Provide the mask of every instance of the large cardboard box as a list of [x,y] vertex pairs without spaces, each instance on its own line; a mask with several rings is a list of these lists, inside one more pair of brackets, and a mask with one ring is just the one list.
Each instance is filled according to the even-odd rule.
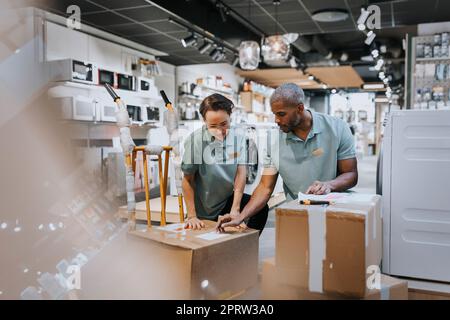
[[[158,263],[159,267],[158,276],[167,279],[177,279],[178,283],[166,298],[176,299],[223,299],[228,298],[256,284],[258,272],[258,247],[259,235],[258,231],[251,229],[244,230],[233,228],[227,228],[225,234],[216,233],[215,228],[216,223],[211,221],[204,221],[207,227],[201,230],[185,230],[182,224],[175,224],[160,228],[156,227],[130,232],[131,236],[138,237],[148,242],[148,254],[153,256],[155,260],[160,259]],[[147,269],[152,270],[153,265],[149,265]]]
[[[307,289],[292,285],[284,284],[280,281],[274,259],[272,258],[263,262],[261,287],[262,291],[262,299],[275,300],[339,300],[352,299],[351,297],[340,295],[326,294],[313,292],[309,292]],[[374,289],[368,290],[362,300],[408,300],[408,285],[407,281],[381,274],[381,289]]]
[[281,206],[276,211],[276,264],[282,283],[298,286],[313,292],[344,295],[359,298],[366,296],[366,280],[380,264],[382,255],[380,197],[376,195],[347,194],[334,204],[329,206],[309,206],[301,205],[295,200]]
[[168,225],[169,229],[175,227],[174,231],[162,230],[154,226],[151,230],[137,231],[130,232],[125,228],[101,250],[97,252],[81,270],[81,289],[79,293],[80,299],[144,299],[148,300],[163,299],[227,299],[237,295],[257,284],[258,272],[258,230],[241,230],[226,228],[228,235],[215,239],[211,233],[214,229],[215,222],[205,221],[208,229],[200,230],[177,230],[179,225]]

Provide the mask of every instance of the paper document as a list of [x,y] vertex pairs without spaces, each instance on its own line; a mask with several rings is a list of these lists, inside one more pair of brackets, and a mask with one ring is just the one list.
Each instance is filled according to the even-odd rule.
[[164,226],[157,227],[157,229],[165,231],[176,232],[176,233],[180,233],[184,231],[185,231],[184,224],[185,223],[178,223],[176,224],[171,224]]
[[328,201],[337,202],[337,200],[341,200],[349,195],[346,193],[331,193],[324,195],[305,194],[299,191],[298,196],[298,201],[305,200],[324,201]]
[[211,232],[205,233],[197,236],[195,237],[205,240],[210,241],[215,240],[229,236],[229,234],[219,233],[215,231],[213,231]]

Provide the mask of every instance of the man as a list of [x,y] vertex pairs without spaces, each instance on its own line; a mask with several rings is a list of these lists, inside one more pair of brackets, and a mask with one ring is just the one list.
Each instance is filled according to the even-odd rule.
[[282,132],[276,140],[274,146],[270,148],[265,160],[263,174],[260,182],[247,205],[237,216],[226,215],[219,218],[217,226],[218,231],[224,231],[223,227],[240,225],[241,222],[250,218],[267,203],[274,189],[279,173],[282,177],[284,190],[287,200],[296,199],[298,192],[320,195],[347,190],[356,185],[358,177],[355,153],[354,140],[347,123],[337,118],[305,109],[303,90],[293,83],[286,83],[276,89],[270,100],[272,112],[275,116],[275,121]]
[[[239,215],[241,209],[250,201],[250,195],[244,193],[246,178],[246,153],[244,133],[235,128],[230,128],[230,116],[234,107],[232,101],[219,94],[214,94],[205,98],[202,102],[199,110],[203,118],[205,125],[191,134],[185,141],[185,149],[181,167],[184,174],[182,186],[187,209],[187,216],[186,226],[193,229],[201,229],[205,224],[199,219],[205,219],[217,221],[219,215],[228,214],[233,217]],[[248,227],[262,231],[267,220],[268,208],[266,204],[261,206],[259,210],[255,211],[247,222]]]

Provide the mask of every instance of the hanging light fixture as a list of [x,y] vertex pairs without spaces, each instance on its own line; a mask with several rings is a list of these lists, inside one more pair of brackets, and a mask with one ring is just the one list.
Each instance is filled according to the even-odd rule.
[[257,68],[260,61],[260,48],[258,43],[254,41],[244,41],[240,43],[239,52],[239,59],[240,67],[244,70],[254,70]]
[[282,35],[274,35],[265,38],[263,42],[262,50],[262,54],[266,62],[283,60],[282,61],[287,60],[290,52],[290,47]]
[[263,39],[262,50],[262,55],[264,60],[267,64],[275,66],[280,64],[284,64],[288,60],[290,52],[290,44],[296,41],[298,37],[298,33],[289,33],[282,35],[278,35],[278,7],[280,4],[280,0],[274,0],[273,4],[275,7],[275,35],[270,36]]
[[[239,47],[239,64],[242,70],[254,70],[258,67],[260,60],[260,48],[259,44],[255,41],[242,41]],[[251,0],[248,0],[248,18],[250,22],[251,10]]]

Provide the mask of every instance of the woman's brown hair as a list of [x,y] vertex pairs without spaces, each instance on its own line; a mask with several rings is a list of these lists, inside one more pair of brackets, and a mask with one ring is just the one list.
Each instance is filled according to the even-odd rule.
[[206,113],[211,110],[215,111],[222,110],[226,112],[230,115],[234,106],[233,102],[227,98],[220,94],[215,93],[215,94],[210,95],[204,99],[201,103],[199,110],[199,111],[203,118],[205,118]]

